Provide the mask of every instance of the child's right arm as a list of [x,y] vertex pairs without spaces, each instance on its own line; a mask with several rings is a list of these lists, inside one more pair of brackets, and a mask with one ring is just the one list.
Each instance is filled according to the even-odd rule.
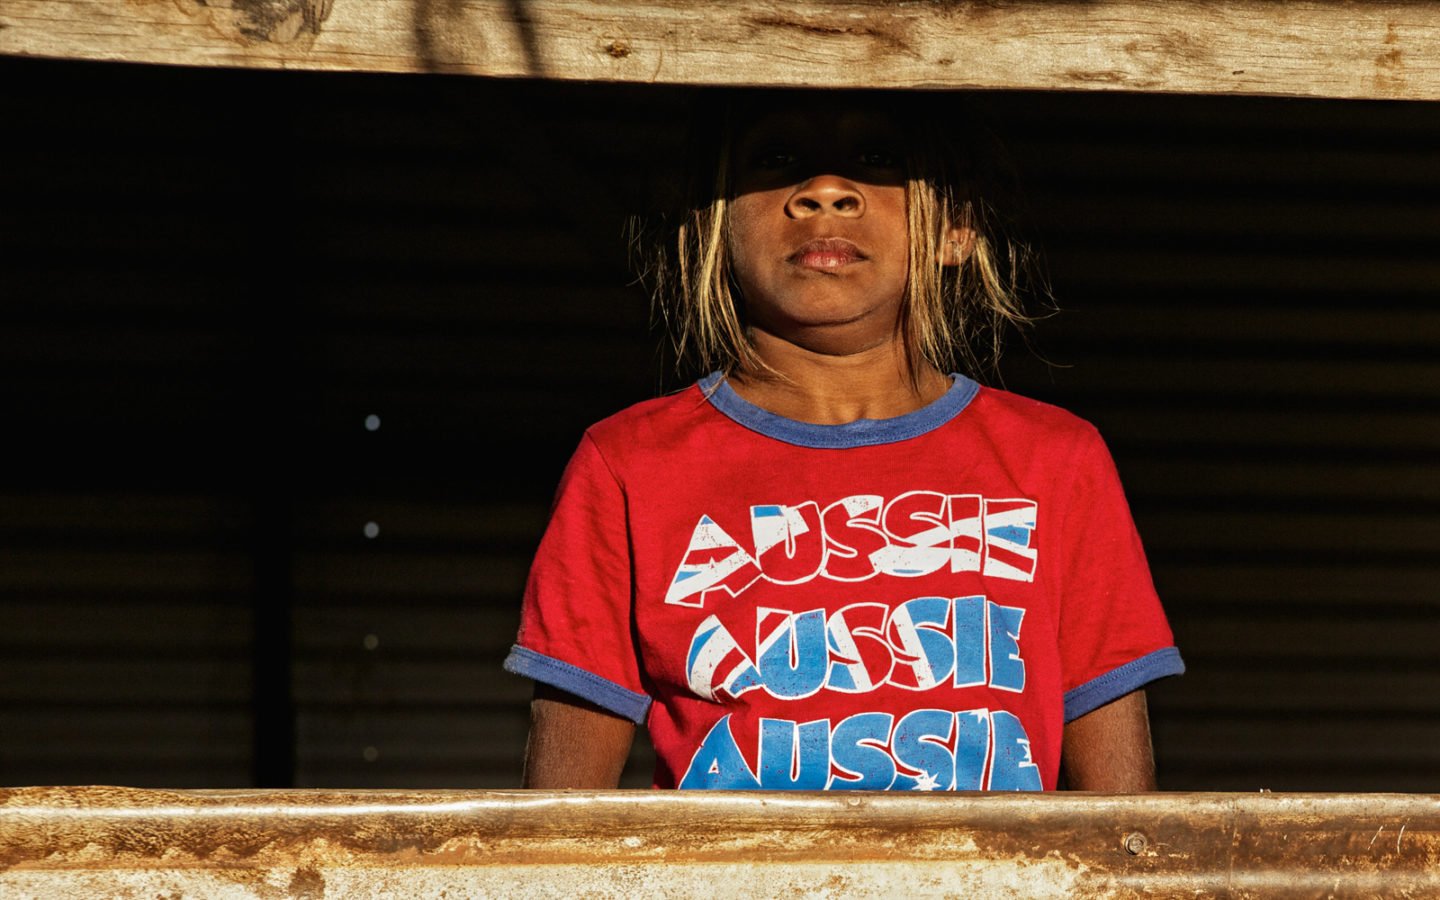
[[640,673],[631,620],[631,570],[625,496],[588,431],[563,474],[554,506],[527,582],[519,636],[505,668],[535,681],[523,783],[528,788],[616,789],[633,740],[636,723],[644,721],[650,704]]
[[531,725],[524,766],[523,787],[544,789],[616,789],[633,741],[636,724],[573,695],[537,682],[531,705]]

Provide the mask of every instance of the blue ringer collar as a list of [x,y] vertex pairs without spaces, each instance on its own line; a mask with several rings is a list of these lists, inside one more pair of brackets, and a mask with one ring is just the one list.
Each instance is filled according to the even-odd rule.
[[838,425],[825,425],[800,422],[771,413],[742,399],[718,370],[699,380],[698,386],[711,404],[721,413],[747,429],[789,444],[816,449],[842,449],[895,443],[922,435],[944,425],[965,409],[978,393],[980,385],[963,375],[951,374],[952,384],[947,392],[925,407],[897,417],[885,419],[862,419]]

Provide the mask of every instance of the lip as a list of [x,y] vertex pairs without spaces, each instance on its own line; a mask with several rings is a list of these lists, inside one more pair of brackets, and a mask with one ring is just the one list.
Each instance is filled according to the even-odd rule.
[[802,268],[823,271],[834,271],[864,260],[868,258],[857,245],[847,239],[836,237],[823,237],[808,241],[798,247],[787,258],[787,262]]

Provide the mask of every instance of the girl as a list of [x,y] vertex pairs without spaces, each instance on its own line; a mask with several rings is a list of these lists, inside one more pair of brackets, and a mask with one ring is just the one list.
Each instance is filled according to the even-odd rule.
[[647,722],[658,757],[655,787],[920,790],[1054,789],[1063,769],[1070,788],[1107,791],[1153,790],[1154,777],[1143,684],[1183,670],[1108,453],[1092,426],[1062,411],[946,372],[1008,322],[1023,322],[1013,291],[1023,252],[1000,238],[985,189],[987,158],[975,140],[940,133],[935,97],[757,92],[735,94],[711,120],[704,180],[651,267],[679,353],[711,373],[683,392],[636,405],[589,428],[567,468],[527,586],[519,638],[505,667],[537,681],[524,781],[537,789],[616,787],[637,723]]

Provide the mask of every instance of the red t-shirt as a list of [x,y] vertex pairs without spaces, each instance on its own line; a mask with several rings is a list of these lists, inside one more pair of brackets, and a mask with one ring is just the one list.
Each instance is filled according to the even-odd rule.
[[648,727],[657,752],[656,787],[773,789],[1052,789],[1057,779],[1063,723],[1164,676],[1183,672],[1111,459],[1094,427],[1061,410],[956,376],[946,395],[908,416],[822,427],[781,418],[744,401],[717,375],[680,393],[638,404],[589,428],[569,464],[527,584],[519,636],[505,668],[573,693]]

